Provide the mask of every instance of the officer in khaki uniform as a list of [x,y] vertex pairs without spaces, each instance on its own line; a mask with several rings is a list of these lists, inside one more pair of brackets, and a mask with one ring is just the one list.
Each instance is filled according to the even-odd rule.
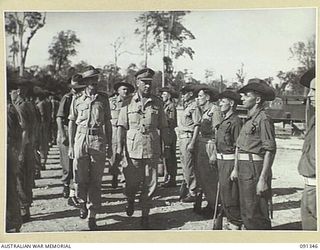
[[[19,232],[22,222],[17,187],[17,179],[18,157],[20,153],[21,147],[21,140],[22,130],[19,121],[19,116],[16,110],[11,101],[10,96],[7,96],[7,156],[7,178],[6,182],[7,186],[6,192],[7,190],[6,215],[6,232]],[[18,88],[12,79],[8,79],[7,90],[8,91]]]
[[[305,186],[301,201],[301,208],[302,230],[317,230],[317,213],[316,202],[317,204],[316,195],[316,166],[315,147],[316,131],[315,116],[313,116],[308,123],[308,127],[305,138],[302,150],[302,155],[298,167],[299,174],[304,178]],[[315,107],[315,93],[316,87],[315,72],[315,68],[312,68],[305,73],[300,79],[300,83],[309,89],[308,97],[310,102],[309,102],[312,107]]]
[[82,78],[78,83],[87,85],[82,95],[72,101],[69,117],[69,157],[73,159],[74,174],[78,188],[78,195],[80,206],[80,218],[85,219],[88,215],[88,225],[90,230],[94,230],[97,228],[96,221],[96,214],[99,210],[101,206],[101,183],[105,165],[106,149],[107,147],[107,157],[111,157],[111,144],[112,134],[110,109],[108,100],[96,91],[100,73],[97,69],[91,68],[82,74]]
[[[152,69],[146,68],[139,71],[135,74],[136,80],[137,91],[132,97],[127,99],[126,104],[121,108],[118,121],[118,138],[119,146],[117,149],[117,158],[121,157],[125,145],[128,161],[128,165],[123,170],[126,182],[125,191],[128,203],[126,209],[127,216],[132,216],[134,209],[134,204],[135,196],[142,183],[142,189],[140,199],[142,210],[141,226],[147,229],[149,225],[148,218],[151,203],[151,199],[156,189],[157,183],[157,164],[161,155],[161,144],[160,137],[165,140],[167,124],[161,100],[151,94],[151,86],[154,73]],[[126,137],[126,143],[123,142]]]
[[23,222],[26,222],[30,220],[30,207],[32,203],[33,199],[33,195],[32,190],[34,183],[35,163],[34,148],[33,150],[34,132],[33,128],[34,122],[34,114],[33,114],[29,104],[26,99],[26,94],[28,90],[33,85],[31,81],[27,79],[22,78],[17,81],[17,89],[10,91],[11,99],[13,104],[16,109],[19,116],[20,125],[22,130],[22,136],[21,149],[20,153],[18,157],[17,182],[17,186],[19,197],[21,214]]
[[230,178],[231,173],[234,167],[236,142],[242,126],[242,123],[236,112],[237,104],[241,103],[241,95],[231,90],[227,90],[219,94],[219,103],[220,109],[223,114],[223,121],[217,126],[216,137],[217,159],[219,176],[220,194],[223,211],[227,219],[226,229],[231,230],[240,230],[242,223],[240,212],[239,192],[237,180],[232,181]]
[[178,93],[172,89],[168,87],[164,87],[158,90],[161,94],[162,99],[164,103],[164,110],[166,117],[168,125],[168,141],[166,147],[167,147],[165,151],[168,154],[164,155],[165,177],[165,181],[161,187],[175,187],[176,185],[177,166],[176,151],[177,136],[175,130],[177,126],[177,113],[176,106],[172,98],[179,98]]
[[[209,205],[202,211],[203,215],[210,217],[212,217],[215,206],[218,183],[218,172],[216,164],[215,130],[216,126],[222,121],[222,115],[219,108],[215,103],[218,99],[218,92],[214,89],[206,85],[197,87],[198,97],[198,103],[201,110],[201,118],[197,140],[197,149],[195,171],[196,169],[196,177],[200,187],[204,194]],[[195,205],[196,210],[202,207],[200,203],[200,206]],[[202,195],[200,194],[200,199],[202,199]]]
[[235,166],[231,174],[231,179],[238,178],[240,198],[240,206],[241,216],[245,229],[250,230],[271,230],[271,221],[269,217],[269,208],[268,203],[271,198],[271,183],[272,173],[271,169],[276,151],[275,131],[272,119],[264,112],[264,101],[271,101],[275,99],[275,94],[273,89],[263,80],[255,78],[249,80],[247,85],[240,89],[238,93],[243,93],[241,98],[243,102],[243,106],[248,109],[248,116],[241,130],[236,143],[236,153]]
[[[117,137],[117,124],[120,111],[121,108],[125,99],[134,92],[134,87],[130,84],[126,82],[119,82],[114,85],[114,89],[115,93],[109,98],[110,107],[111,111],[112,136],[112,148],[113,154],[111,158],[110,159],[110,172],[112,175],[112,187],[115,188],[118,186],[118,177],[119,171],[118,167],[113,168],[115,159],[115,154],[117,151],[117,144],[118,146]],[[120,171],[121,173],[121,168]]]
[[195,158],[196,142],[197,136],[199,132],[199,128],[201,121],[201,112],[195,100],[194,101],[195,96],[194,92],[195,90],[193,85],[186,85],[181,89],[181,93],[183,102],[183,109],[180,120],[179,127],[179,144],[184,181],[180,189],[180,198],[182,202],[195,202],[198,189],[197,182],[195,172]]
[[72,100],[80,96],[86,85],[78,84],[78,81],[83,77],[79,74],[75,74],[71,79],[71,83],[69,85],[71,91],[63,96],[59,104],[58,110],[56,116],[57,127],[58,129],[57,142],[59,147],[60,159],[60,164],[62,168],[62,176],[61,180],[63,184],[63,191],[62,193],[64,198],[68,198],[68,205],[78,207],[79,205],[76,195],[76,183],[74,182],[73,169],[73,159],[70,159],[68,155],[69,149],[68,126],[69,121],[68,119]]

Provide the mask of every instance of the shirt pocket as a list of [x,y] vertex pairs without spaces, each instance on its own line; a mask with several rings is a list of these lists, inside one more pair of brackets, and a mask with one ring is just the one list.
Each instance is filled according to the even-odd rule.
[[78,112],[79,110],[78,114],[81,120],[86,119],[88,118],[89,108],[89,104],[83,103],[84,104],[80,104],[78,107]]
[[96,102],[92,104],[92,118],[93,118],[92,122],[93,122],[99,126],[103,125],[104,123],[104,105],[100,102]]
[[135,130],[134,132],[132,131],[128,131],[126,137],[127,145],[127,149],[129,152],[134,150],[134,145],[136,134]]

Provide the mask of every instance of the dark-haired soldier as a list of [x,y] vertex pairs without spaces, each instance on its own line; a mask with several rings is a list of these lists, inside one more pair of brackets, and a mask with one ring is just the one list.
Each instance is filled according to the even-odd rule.
[[231,175],[231,179],[238,177],[240,200],[240,206],[241,216],[244,226],[248,230],[271,230],[271,221],[269,217],[269,208],[268,203],[271,195],[271,191],[272,166],[276,151],[275,131],[272,120],[266,113],[264,109],[264,102],[275,100],[275,95],[274,90],[263,80],[255,78],[249,80],[247,85],[246,85],[238,91],[243,94],[241,98],[244,107],[248,109],[248,117],[243,125],[236,143],[236,153],[235,166]]
[[[301,201],[301,208],[302,230],[317,230],[317,213],[316,202],[317,204],[316,195],[316,182],[317,184],[316,175],[316,164],[315,149],[316,127],[315,116],[313,116],[308,123],[308,127],[303,146],[301,159],[300,159],[298,167],[299,174],[303,177],[305,184],[303,195]],[[300,79],[300,83],[309,89],[308,97],[310,102],[309,102],[312,107],[315,107],[315,93],[316,87],[315,72],[315,68],[312,68],[305,73]]]
[[113,154],[111,158],[110,159],[110,172],[112,175],[112,187],[115,188],[118,186],[118,178],[119,170],[117,166],[114,166],[115,158],[115,154],[117,151],[118,142],[117,139],[117,124],[119,116],[120,110],[123,105],[124,100],[131,94],[134,92],[134,88],[131,84],[121,81],[123,82],[119,82],[114,85],[114,91],[115,91],[114,95],[109,98],[110,107],[111,111],[112,136],[112,148]]
[[242,223],[240,212],[239,193],[237,180],[232,181],[230,178],[231,173],[234,167],[236,141],[239,135],[241,129],[242,123],[236,112],[237,104],[241,103],[241,98],[240,94],[230,90],[227,90],[219,94],[219,103],[220,109],[223,114],[223,121],[217,126],[216,135],[217,159],[219,176],[220,194],[223,211],[227,219],[227,224],[225,228],[229,230],[240,230]]

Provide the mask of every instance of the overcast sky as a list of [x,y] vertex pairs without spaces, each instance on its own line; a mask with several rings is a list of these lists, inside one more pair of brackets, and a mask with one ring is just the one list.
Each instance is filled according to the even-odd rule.
[[[226,80],[231,81],[235,80],[235,74],[243,62],[246,79],[254,77],[259,77],[263,78],[276,75],[279,70],[287,70],[297,67],[298,63],[294,59],[289,60],[290,56],[289,49],[295,42],[301,41],[305,42],[316,34],[316,9],[302,8],[300,9],[278,9],[256,10],[193,11],[185,17],[184,25],[195,35],[196,39],[185,43],[196,51],[193,60],[186,56],[174,61],[175,70],[188,69],[193,72],[193,77],[200,80],[204,80],[205,70],[209,69],[215,72],[214,78],[219,78],[221,74]],[[77,47],[78,55],[72,58],[72,63],[77,63],[83,60],[97,68],[113,62],[114,55],[110,44],[122,35],[126,38],[122,49],[138,55],[122,54],[118,60],[118,65],[124,69],[131,63],[141,64],[145,58],[139,49],[140,39],[133,31],[139,26],[134,20],[141,12],[48,12],[45,26],[37,32],[32,40],[28,54],[26,66],[37,65],[46,65],[50,63],[48,59],[48,48],[54,36],[62,30],[73,30],[81,41]],[[161,70],[162,53],[156,53],[150,56],[148,66],[156,70]]]

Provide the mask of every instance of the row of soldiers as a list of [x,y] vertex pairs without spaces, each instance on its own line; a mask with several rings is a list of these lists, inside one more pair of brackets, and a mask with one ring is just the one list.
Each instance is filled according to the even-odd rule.
[[[61,163],[63,170],[63,196],[68,199],[68,204],[79,208],[79,217],[83,219],[88,218],[88,226],[90,230],[97,230],[96,216],[101,206],[101,185],[106,157],[110,160],[110,171],[113,176],[112,186],[117,187],[118,175],[124,176],[125,186],[124,191],[127,198],[126,212],[128,216],[133,216],[136,193],[141,190],[140,199],[142,211],[141,224],[142,228],[149,229],[149,214],[153,196],[157,187],[158,171],[157,167],[160,161],[164,164],[166,171],[163,187],[176,187],[177,164],[176,159],[177,131],[184,179],[180,189],[180,201],[185,202],[193,202],[195,213],[213,214],[216,218],[218,213],[223,214],[227,219],[226,229],[271,230],[270,209],[272,166],[276,151],[275,134],[272,120],[264,111],[265,102],[273,100],[275,96],[273,89],[262,79],[252,79],[237,92],[229,90],[220,93],[206,85],[187,85],[180,90],[184,107],[178,124],[176,108],[172,98],[178,98],[179,94],[167,87],[160,89],[162,100],[150,93],[154,71],[148,68],[136,72],[136,88],[125,82],[119,82],[114,86],[115,94],[109,98],[97,89],[100,72],[91,66],[87,71],[73,76],[70,85],[72,90],[62,98],[57,114],[58,136]],[[303,173],[305,162],[299,164],[299,171],[304,176],[308,190],[315,182],[315,172],[308,174]],[[314,229],[314,220],[310,219],[310,213],[304,212],[302,215],[303,229]],[[243,125],[235,110],[240,102],[248,111],[248,116]],[[310,161],[311,146],[305,144],[302,161]],[[201,209],[201,204],[203,193],[208,204],[206,208]],[[302,207],[310,208],[309,199],[305,198]],[[311,217],[316,220],[315,210]],[[307,214],[309,223],[305,222]]]
[[51,94],[33,86],[33,82],[29,79],[21,78],[22,79],[9,78],[7,88],[8,92],[7,101],[7,193],[8,200],[7,203],[7,230],[19,230],[22,222],[27,222],[30,218],[30,207],[32,203],[32,189],[34,186],[34,180],[40,178],[40,171],[45,169],[49,148],[49,146],[55,143],[57,131],[56,126],[55,117],[59,103]]

